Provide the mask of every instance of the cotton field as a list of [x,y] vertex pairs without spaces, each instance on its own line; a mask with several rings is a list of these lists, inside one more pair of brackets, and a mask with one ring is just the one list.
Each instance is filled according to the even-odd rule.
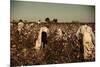
[[[93,31],[94,37],[95,37],[95,27],[95,23],[63,23],[39,23],[39,24],[34,22],[30,22],[24,23],[20,25],[19,22],[13,23],[15,22],[11,22],[10,31],[10,40],[11,46],[10,44],[11,58],[11,66],[17,66],[28,65],[32,65],[49,64],[54,64],[65,63],[80,62],[91,61],[95,61],[95,54],[95,50],[92,51],[92,53],[94,56],[91,58],[89,55],[87,59],[84,59],[84,53],[85,55],[84,49],[85,51],[84,47],[83,42],[85,40],[81,39],[84,37],[79,37],[81,38],[80,41],[76,35],[76,34],[78,30],[82,25],[86,25],[91,27],[91,31]],[[95,47],[95,38],[93,43],[94,49]]]

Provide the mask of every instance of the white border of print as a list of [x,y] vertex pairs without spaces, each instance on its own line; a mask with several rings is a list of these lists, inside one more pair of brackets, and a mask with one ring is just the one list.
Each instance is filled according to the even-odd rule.
[[10,61],[10,22],[9,24],[10,20],[10,1],[8,0],[0,0],[0,67],[9,67]]
[[[10,0],[0,0],[0,67],[10,67]],[[99,16],[100,15],[99,12],[100,12],[99,5],[100,7],[99,3],[100,3],[99,0],[28,0],[27,1],[31,1],[44,2],[60,3],[64,3],[77,4],[92,5],[96,5],[96,61],[94,62],[77,63],[73,63],[59,64],[45,65],[38,65],[34,67],[62,67],[60,66],[64,67],[68,66],[69,67],[74,67],[72,66],[76,67],[74,66],[81,67],[79,66],[84,67],[98,67],[100,60],[100,47],[99,42],[100,44],[99,39],[100,41],[99,36],[100,38],[100,33],[99,29],[100,27],[99,23],[100,25],[99,21],[100,23]],[[23,0],[24,1],[26,1],[27,0]],[[33,66],[28,66],[31,67]],[[21,1],[23,1],[21,0],[19,0]],[[99,1],[97,2],[95,1]]]

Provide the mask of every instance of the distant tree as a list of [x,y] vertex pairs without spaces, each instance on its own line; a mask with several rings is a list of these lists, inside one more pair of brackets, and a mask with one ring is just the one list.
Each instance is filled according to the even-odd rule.
[[15,23],[17,21],[14,20],[11,22]]
[[25,20],[23,21],[26,23],[29,21]]
[[46,19],[45,17],[45,21],[49,23],[50,21],[51,20],[47,17]]
[[58,20],[54,18],[53,21],[55,23],[59,22],[58,21]]
[[23,22],[22,18],[21,20],[20,18],[19,22]]
[[80,22],[76,20],[75,22],[73,19],[72,23],[78,23]]

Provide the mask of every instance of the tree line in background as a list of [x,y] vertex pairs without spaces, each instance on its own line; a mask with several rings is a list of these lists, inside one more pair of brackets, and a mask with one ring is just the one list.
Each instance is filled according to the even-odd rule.
[[51,23],[49,22],[57,23],[58,21],[58,19],[54,18],[51,22],[50,20],[48,17],[44,19],[46,20],[45,21],[49,23]]
[[[53,18],[53,20],[52,20],[48,17],[46,17],[45,20],[46,23],[58,23],[58,19],[57,18]],[[22,22],[26,23],[30,21],[19,19],[18,21],[14,20],[10,22]],[[78,21],[72,20],[71,24],[72,23],[81,23]],[[40,23],[43,21],[39,20],[37,22],[35,21],[31,21],[37,23],[39,22]],[[66,22],[67,22],[67,21],[66,20]],[[88,23],[88,22],[87,21],[87,23]]]
[[[55,19],[51,20],[50,19],[48,16],[46,19],[45,17],[45,22],[50,23],[58,23],[58,19],[54,18]],[[29,22],[26,20],[18,19],[20,20],[17,22]],[[14,22],[16,22],[16,20],[11,21]],[[41,20],[38,20],[38,22],[41,22]]]

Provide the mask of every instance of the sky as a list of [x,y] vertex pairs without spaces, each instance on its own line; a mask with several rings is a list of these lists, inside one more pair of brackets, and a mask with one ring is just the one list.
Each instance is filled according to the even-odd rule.
[[44,22],[46,17],[49,17],[51,21],[52,20],[54,19],[52,18],[57,18],[59,22],[70,22],[74,21],[85,22],[95,22],[95,6],[85,5],[81,5],[65,4],[49,3],[38,2],[28,1],[30,2],[26,1],[11,1],[11,6],[10,4],[11,10],[10,8],[11,14],[10,12],[11,16],[11,20],[18,20],[20,19],[30,21],[36,21],[40,20]]

